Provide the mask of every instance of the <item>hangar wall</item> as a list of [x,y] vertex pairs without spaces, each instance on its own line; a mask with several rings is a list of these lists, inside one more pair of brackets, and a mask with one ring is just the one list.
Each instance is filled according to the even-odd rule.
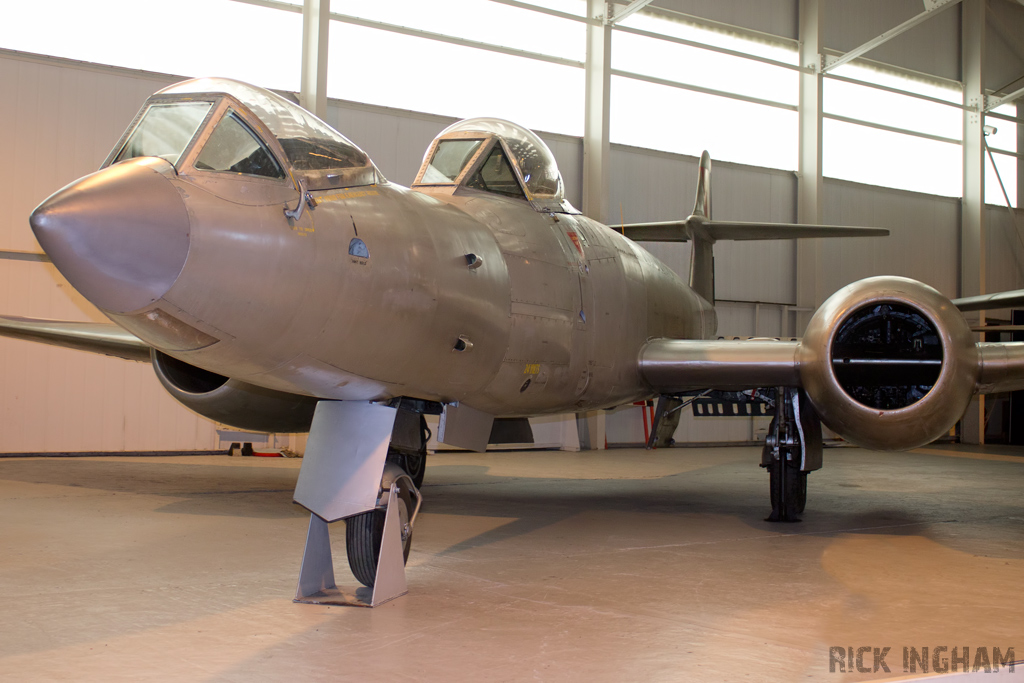
[[[6,93],[0,102],[0,141],[6,151],[0,177],[0,252],[38,252],[25,218],[33,207],[57,187],[95,169],[148,95],[179,77],[0,51],[0,80]],[[190,450],[219,447],[214,427],[178,405],[160,389],[148,366],[0,338],[0,411],[6,430],[0,451]],[[886,240],[821,240],[822,290],[829,292],[860,277],[889,272],[922,279],[952,297],[959,292],[960,201],[954,199],[826,179],[823,188],[823,221],[832,223],[889,227],[894,234]],[[790,336],[796,331],[795,243],[722,243],[715,248],[721,335]],[[689,214],[696,180],[696,158],[612,144],[609,214],[628,222],[677,218]],[[452,118],[343,101],[330,101],[327,119],[369,153],[389,179],[408,185],[429,142]],[[796,180],[793,173],[717,162],[712,176],[715,217],[736,220],[796,221]],[[0,311],[16,315],[102,321],[102,316],[71,289],[50,264],[11,253],[0,259]],[[959,13],[945,12],[871,55],[881,60],[947,78],[959,78]],[[791,39],[796,38],[796,0],[773,0],[752,6],[743,0],[661,0],[653,5]],[[1023,286],[1024,247],[1004,208],[990,206],[987,248],[989,291]],[[851,34],[827,34],[826,46],[837,49],[855,46],[860,32],[871,38],[919,10],[917,1],[881,2],[872,19],[844,17],[844,3],[828,0],[831,28],[851,28]],[[686,418],[677,433],[677,441],[746,441],[764,427],[764,420]],[[571,202],[581,206],[582,144],[576,137],[542,134],[557,156]],[[636,442],[643,438],[636,408],[625,408],[609,416],[609,441]],[[658,244],[649,249],[680,273],[687,272],[688,245]]]
[[[5,93],[0,98],[0,247],[0,311],[9,315],[83,321],[107,320],[69,285],[51,264],[16,252],[38,254],[40,250],[26,221],[31,210],[47,196],[64,185],[97,169],[145,100],[154,91],[178,79],[171,77],[0,52],[0,79]],[[214,425],[182,408],[160,387],[149,365],[4,338],[0,338],[0,419],[3,436],[0,452],[162,451],[211,449],[217,445]]]

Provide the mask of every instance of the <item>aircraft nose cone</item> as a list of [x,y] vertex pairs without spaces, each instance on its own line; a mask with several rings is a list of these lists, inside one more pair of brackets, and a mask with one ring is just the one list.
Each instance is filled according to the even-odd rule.
[[178,191],[165,174],[173,174],[173,168],[160,158],[138,158],[109,167],[74,182],[45,200],[31,215],[30,223],[38,241],[55,265],[74,287],[96,306],[111,313],[126,313],[137,310],[159,299],[169,290],[182,270],[189,250],[190,224],[188,212]]

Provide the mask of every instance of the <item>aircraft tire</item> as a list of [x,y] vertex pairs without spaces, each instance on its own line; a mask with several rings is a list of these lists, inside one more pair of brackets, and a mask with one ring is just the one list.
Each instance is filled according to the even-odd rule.
[[[376,509],[346,519],[346,549],[350,568],[357,581],[368,587],[374,586],[387,511]],[[402,493],[397,498],[400,526],[403,530],[407,528],[412,503],[408,493]],[[411,546],[411,529],[403,539],[403,560],[407,561]]]
[[[806,505],[807,485],[807,472],[803,472],[793,467],[781,466],[777,461],[767,467],[770,477],[770,494],[773,512],[768,521],[799,521],[799,515],[803,513]],[[781,494],[781,480],[783,476],[786,480],[785,489],[789,494],[784,501],[780,500]]]

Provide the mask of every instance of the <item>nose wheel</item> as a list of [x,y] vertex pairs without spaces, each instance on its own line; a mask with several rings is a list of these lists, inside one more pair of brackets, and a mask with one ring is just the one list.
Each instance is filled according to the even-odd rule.
[[[372,588],[375,584],[382,544],[386,526],[385,522],[389,510],[385,507],[346,518],[346,547],[349,565],[353,574],[360,583]],[[401,542],[403,563],[407,562],[411,546],[413,526],[421,499],[417,490],[413,487],[411,477],[403,471],[390,486],[397,490],[394,502]]]

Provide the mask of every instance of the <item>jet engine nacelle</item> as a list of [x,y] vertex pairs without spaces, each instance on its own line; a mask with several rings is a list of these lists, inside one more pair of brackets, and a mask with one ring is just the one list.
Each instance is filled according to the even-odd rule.
[[152,365],[161,384],[179,402],[204,417],[242,429],[261,432],[308,432],[317,400],[310,397],[281,392],[259,387],[219,375],[186,363],[154,349],[152,353]]
[[965,319],[946,297],[923,283],[900,277],[874,277],[855,282],[833,294],[813,315],[800,346],[799,365],[802,384],[823,423],[851,442],[872,449],[901,450],[919,447],[945,434],[964,413],[976,387],[979,368],[977,348]]

